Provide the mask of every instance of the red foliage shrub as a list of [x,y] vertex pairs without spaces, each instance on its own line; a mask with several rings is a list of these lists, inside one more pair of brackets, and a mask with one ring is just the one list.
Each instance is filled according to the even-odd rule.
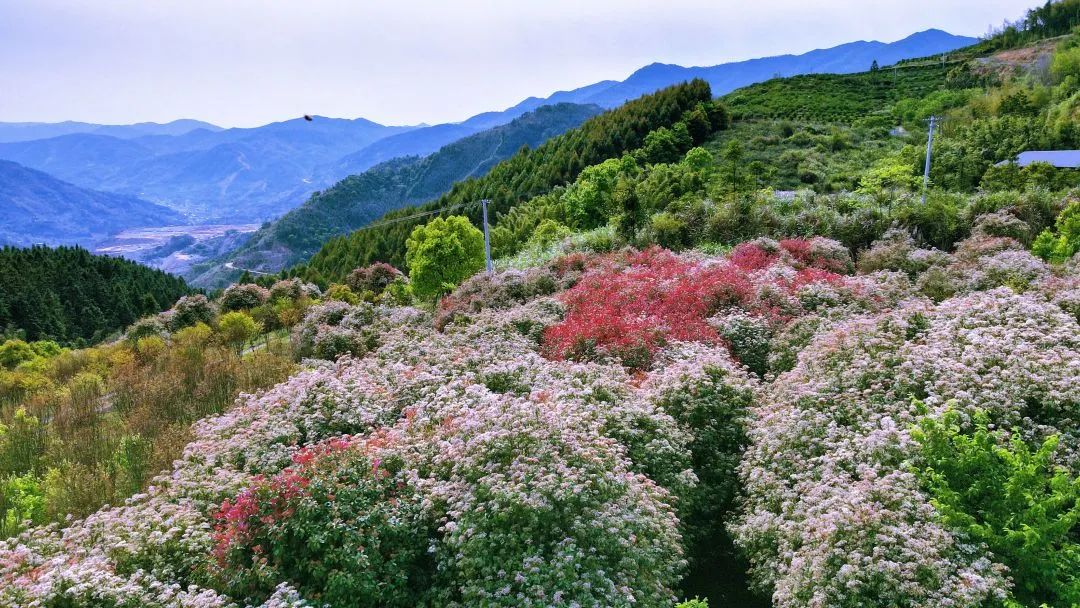
[[813,267],[808,267],[799,270],[788,286],[790,292],[795,293],[802,287],[810,284],[825,283],[831,285],[840,285],[846,280],[843,276],[831,271]]
[[[656,351],[671,341],[719,342],[721,338],[707,320],[721,310],[735,307],[775,322],[789,318],[799,306],[795,293],[803,286],[816,283],[839,284],[845,280],[843,276],[822,268],[805,267],[792,278],[782,279],[761,271],[785,258],[780,252],[771,252],[756,243],[744,243],[733,250],[727,263],[693,262],[657,247],[592,264],[584,263],[590,269],[576,286],[561,294],[568,311],[564,321],[547,329],[543,339],[545,356],[555,359],[587,360],[605,356],[617,358],[629,367],[641,369],[649,366]],[[789,240],[781,249],[793,256],[810,256],[811,246],[807,241]]]
[[769,252],[762,248],[759,244],[752,242],[746,242],[735,247],[731,252],[729,258],[734,265],[743,270],[750,271],[763,269],[775,263],[779,258],[779,254],[775,252]]
[[790,257],[796,266],[816,268],[839,273],[852,271],[852,266],[849,253],[838,243],[827,239],[816,238],[811,240],[799,239],[785,239],[780,241],[779,245]]
[[216,522],[214,536],[214,555],[223,565],[231,548],[249,545],[261,529],[293,515],[295,500],[304,495],[319,459],[331,454],[347,450],[355,446],[351,437],[343,436],[299,450],[292,457],[293,465],[270,479],[260,476],[254,479],[252,485],[238,494],[235,500],[226,499],[212,517]]
[[562,299],[568,308],[567,319],[544,332],[545,355],[558,359],[589,359],[602,354],[616,357],[630,367],[641,368],[648,366],[655,351],[668,341],[718,341],[717,331],[705,321],[720,306],[745,302],[750,293],[750,283],[742,273],[731,265],[703,266],[687,261],[663,249],[654,247],[627,255],[625,269],[610,262],[587,274],[575,287],[565,292]]
[[784,239],[779,242],[780,247],[792,256],[797,261],[805,265],[809,265],[812,253],[812,246],[810,241],[802,239]]

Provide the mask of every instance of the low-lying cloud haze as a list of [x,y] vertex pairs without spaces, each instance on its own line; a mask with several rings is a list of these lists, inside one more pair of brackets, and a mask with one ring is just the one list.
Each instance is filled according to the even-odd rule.
[[0,0],[0,121],[79,121],[117,123],[195,118],[226,126],[253,126],[306,114],[369,119],[386,124],[457,121],[482,111],[505,108],[530,95],[542,96],[605,79],[623,79],[640,66],[655,62],[702,65],[823,48],[861,39],[889,42],[932,27],[963,35],[983,35],[990,25],[1018,18],[1037,0],[818,0],[763,0],[759,1],[673,0],[650,2],[634,0],[455,1],[269,0]]

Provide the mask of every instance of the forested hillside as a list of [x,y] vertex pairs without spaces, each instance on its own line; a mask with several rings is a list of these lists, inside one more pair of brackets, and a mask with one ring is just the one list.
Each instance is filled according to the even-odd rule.
[[424,158],[414,156],[399,158],[345,179],[328,189],[315,195],[304,204],[256,232],[241,249],[222,260],[216,260],[196,268],[191,274],[194,284],[209,285],[238,276],[240,272],[220,268],[227,261],[240,268],[273,273],[309,258],[330,238],[348,233],[401,206],[424,202],[440,196],[456,182],[484,175],[496,164],[526,148],[534,148],[551,138],[577,126],[600,111],[599,107],[568,104],[541,107],[508,123],[459,140]]
[[385,261],[402,266],[405,242],[413,228],[427,219],[408,219],[412,215],[472,204],[465,212],[472,218],[480,217],[476,202],[485,198],[491,200],[490,214],[504,213],[517,204],[573,180],[584,167],[640,146],[649,132],[673,125],[689,114],[693,115],[694,131],[684,125],[687,134],[702,140],[714,129],[727,126],[727,115],[724,107],[711,105],[711,93],[706,82],[696,80],[632,101],[617,109],[593,118],[578,128],[553,139],[533,150],[521,150],[511,158],[498,164],[485,176],[456,183],[447,194],[422,206],[404,208],[384,215],[379,222],[394,222],[329,240],[305,267],[296,269],[294,273],[317,279],[340,279],[353,268],[377,261]]
[[92,255],[83,248],[34,246],[29,248],[4,247],[0,252],[0,332],[30,340],[51,340],[64,344],[84,344],[97,342],[144,316],[166,309],[179,298],[191,291],[182,279],[123,259]]

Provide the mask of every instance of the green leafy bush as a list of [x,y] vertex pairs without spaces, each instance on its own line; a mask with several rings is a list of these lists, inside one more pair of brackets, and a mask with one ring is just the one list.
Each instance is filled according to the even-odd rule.
[[973,541],[987,546],[996,558],[1009,567],[1015,600],[1025,606],[1068,606],[1080,603],[1080,479],[1055,463],[1059,437],[1053,435],[1032,447],[1017,433],[1008,438],[993,427],[984,412],[976,412],[969,424],[958,410],[948,409],[940,416],[924,417],[912,434],[922,447],[922,462],[917,471],[945,523]]
[[1080,201],[1074,201],[1059,215],[1055,223],[1055,231],[1045,230],[1038,236],[1032,246],[1032,253],[1050,262],[1061,263],[1071,259],[1080,249]]
[[420,298],[430,300],[450,291],[463,280],[485,268],[484,235],[464,216],[452,216],[447,218],[437,218],[425,225],[416,227],[407,242],[406,260],[410,270],[410,279],[414,293]]

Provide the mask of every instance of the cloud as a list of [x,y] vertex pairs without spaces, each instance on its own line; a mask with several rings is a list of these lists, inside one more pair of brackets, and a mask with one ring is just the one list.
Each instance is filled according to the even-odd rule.
[[968,35],[983,34],[989,24],[1020,16],[1032,0],[906,0],[902,2],[767,0],[754,3],[699,0],[502,1],[480,0],[439,1],[275,0],[0,0],[0,79],[6,91],[0,98],[0,120],[81,120],[116,123],[193,117],[229,126],[250,126],[307,114],[366,118],[390,124],[459,120],[478,112],[506,107],[531,94],[539,96],[609,78],[622,79],[638,67],[656,61],[695,66],[775,54],[803,52],[859,39],[895,40],[930,26]]

